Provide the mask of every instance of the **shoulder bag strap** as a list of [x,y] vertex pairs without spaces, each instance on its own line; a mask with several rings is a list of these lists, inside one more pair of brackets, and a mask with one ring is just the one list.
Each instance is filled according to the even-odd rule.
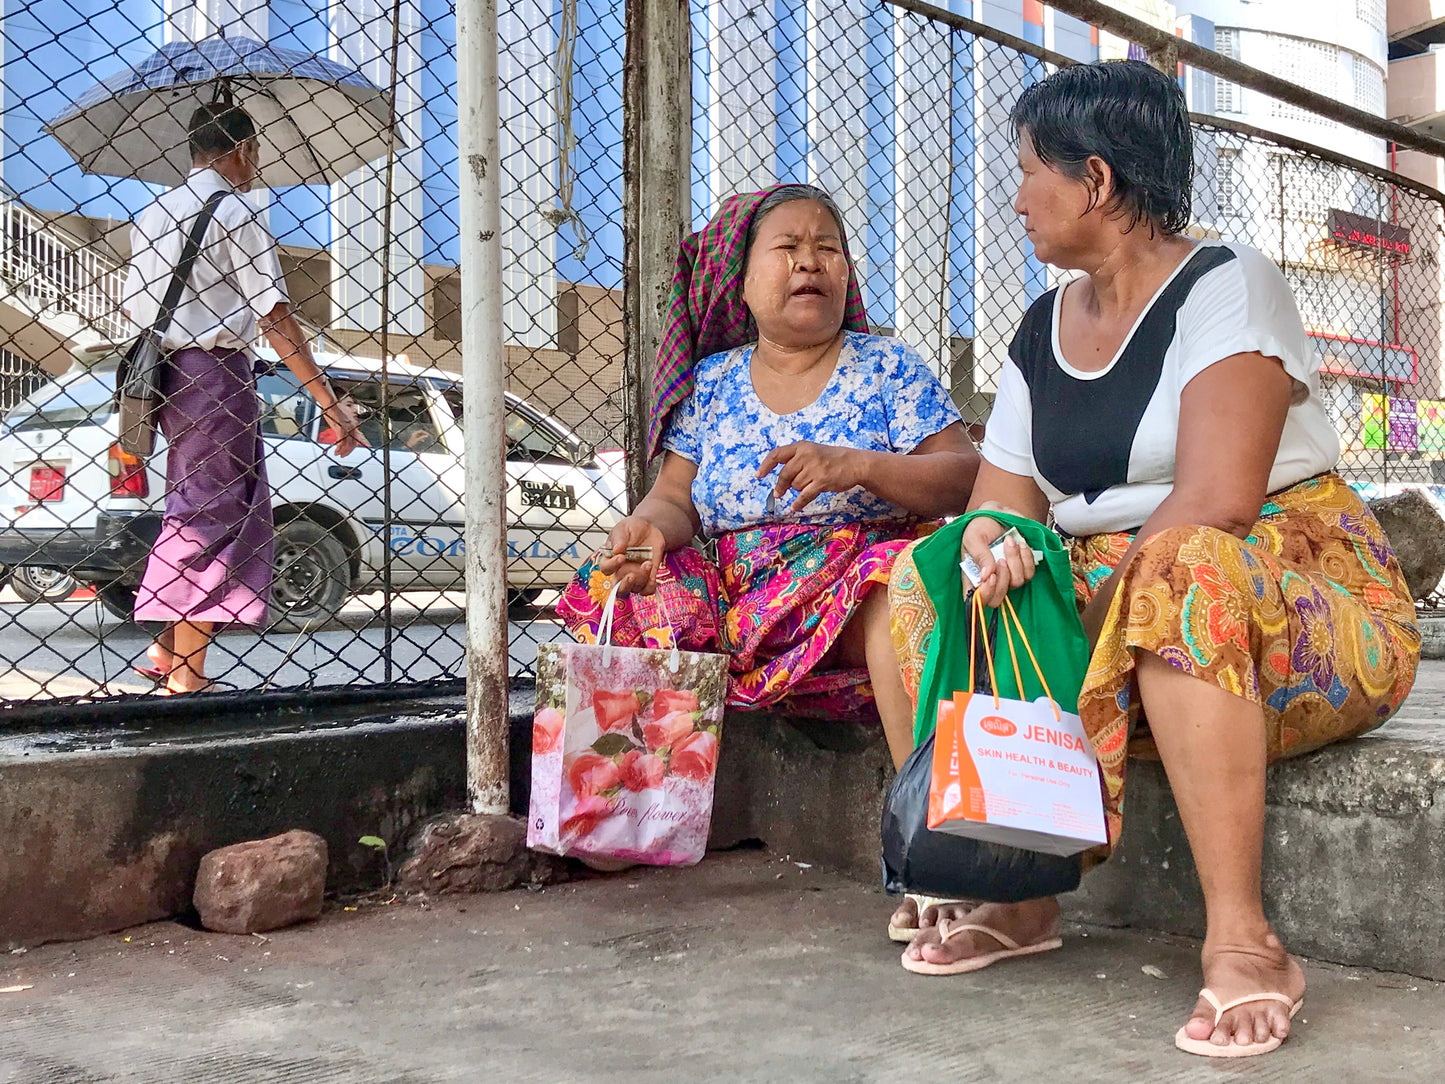
[[217,191],[206,200],[192,226],[151,329],[156,335],[164,335],[170,324],[184,289],[188,282],[206,233],[220,203],[229,192]]

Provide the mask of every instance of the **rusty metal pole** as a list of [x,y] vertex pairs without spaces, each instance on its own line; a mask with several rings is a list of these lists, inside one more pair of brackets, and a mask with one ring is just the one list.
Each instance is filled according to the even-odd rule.
[[1149,64],[1172,78],[1178,78],[1180,61],[1177,46],[1170,40],[1149,48],[1146,55]]
[[508,722],[508,635],[505,599],[506,576],[505,364],[502,316],[502,259],[499,144],[499,76],[497,0],[457,0],[457,37],[463,410],[465,468],[467,781],[469,802],[473,813],[507,814],[510,806]]
[[645,449],[652,378],[678,247],[690,219],[691,146],[691,36],[688,0],[627,0],[623,119],[624,141],[624,375],[628,497],[630,509],[647,492],[653,476],[648,469]]

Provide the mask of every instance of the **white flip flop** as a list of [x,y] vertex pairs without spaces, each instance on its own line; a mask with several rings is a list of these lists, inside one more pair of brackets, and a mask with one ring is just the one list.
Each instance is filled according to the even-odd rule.
[[1001,932],[978,923],[957,923],[944,920],[938,924],[940,943],[944,943],[961,933],[972,931],[982,933],[998,941],[1002,948],[996,951],[966,958],[947,964],[937,964],[910,958],[906,952],[902,955],[902,966],[910,972],[928,975],[953,975],[977,971],[1005,959],[1036,954],[1062,948],[1062,938],[1057,936],[1027,945],[1021,945]]
[[[904,897],[915,902],[920,921],[923,912],[928,906],[958,904],[965,903],[962,900],[911,893],[906,893]],[[890,920],[887,930],[890,940],[900,943],[909,943],[918,932],[920,927],[916,926],[910,927],[894,925]]]
[[[1175,1036],[1175,1046],[1182,1051],[1204,1057],[1221,1058],[1240,1058],[1256,1056],[1272,1052],[1280,1047],[1284,1040],[1272,1034],[1266,1041],[1243,1044],[1216,1045],[1208,1039],[1195,1039],[1188,1036],[1184,1027],[1180,1027]],[[1208,1002],[1215,1010],[1214,1026],[1217,1027],[1224,1014],[1233,1009],[1246,1004],[1267,1001],[1276,1001],[1290,1007],[1289,1014],[1292,1020],[1300,1011],[1305,999],[1292,1000],[1288,995],[1274,992],[1263,992],[1234,999],[1226,1003],[1221,1003],[1211,989],[1201,989],[1199,996]]]

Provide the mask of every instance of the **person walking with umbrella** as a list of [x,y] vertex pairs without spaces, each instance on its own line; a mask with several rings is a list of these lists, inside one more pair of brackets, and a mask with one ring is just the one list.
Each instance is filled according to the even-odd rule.
[[354,407],[338,399],[315,363],[304,335],[292,313],[275,242],[254,207],[241,197],[259,180],[260,158],[256,126],[248,113],[227,99],[198,107],[190,117],[188,137],[192,168],[182,183],[160,196],[135,219],[124,306],[138,327],[152,325],[193,228],[200,232],[200,248],[161,344],[169,354],[157,422],[168,443],[164,519],[137,594],[136,620],[165,622],[166,627],[147,651],[151,667],[136,667],[173,695],[212,689],[205,673],[205,656],[216,629],[227,625],[264,626],[272,578],[274,532],[262,447],[254,362],[248,351],[259,326],[288,369],[319,405],[327,425],[338,434],[334,451],[343,457],[364,443]]

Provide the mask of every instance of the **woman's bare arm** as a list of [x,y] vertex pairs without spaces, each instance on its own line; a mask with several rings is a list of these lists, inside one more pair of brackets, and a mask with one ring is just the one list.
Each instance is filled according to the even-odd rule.
[[870,491],[927,519],[959,514],[966,509],[979,471],[980,457],[961,423],[956,422],[921,442],[911,453],[859,452],[861,484]]
[[[1007,593],[1032,577],[1034,570],[1032,554],[1016,548],[1008,551],[1003,561],[996,561],[989,548],[1004,532],[1005,528],[999,521],[980,517],[967,526],[961,544],[961,556],[971,556],[979,568],[980,576],[978,587],[982,600],[989,606],[999,606]],[[1003,511],[1044,523],[1049,511],[1049,501],[1032,477],[1014,474],[983,460],[968,511]]]
[[[665,553],[686,546],[700,531],[700,519],[691,498],[691,488],[697,473],[697,465],[673,452],[667,452],[657,478],[648,494],[640,501],[632,513],[613,528],[608,537],[608,553],[599,564],[608,575],[616,575],[621,585],[620,594],[636,590],[651,594],[656,584],[656,572]],[[652,549],[651,560],[638,562],[626,560],[624,551],[636,547]]]
[[[1242,538],[1249,536],[1268,494],[1268,484],[1290,404],[1293,381],[1278,360],[1255,353],[1233,355],[1205,369],[1186,386],[1181,396],[1174,485],[1171,493],[1147,520],[1117,568],[1122,571],[1148,537],[1177,526],[1213,527]],[[1115,571],[1084,610],[1084,626],[1092,643],[1097,637],[1117,587],[1119,572]]]
[[764,459],[757,473],[759,480],[781,465],[773,492],[780,499],[791,489],[798,493],[790,508],[798,513],[821,494],[862,487],[926,519],[960,513],[966,508],[978,469],[980,458],[960,423],[954,423],[925,439],[910,453],[881,452],[803,441],[774,449]]

